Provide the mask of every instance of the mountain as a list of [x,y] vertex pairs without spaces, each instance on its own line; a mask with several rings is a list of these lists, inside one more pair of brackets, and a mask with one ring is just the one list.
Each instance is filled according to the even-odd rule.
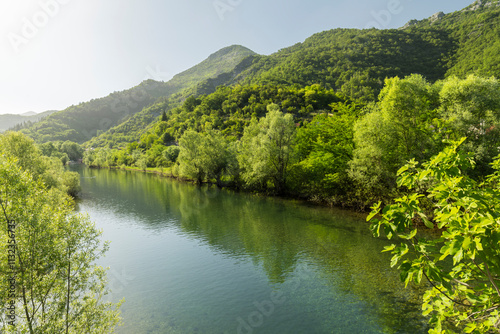
[[[239,74],[251,65],[256,55],[249,50],[238,46],[236,50],[235,47],[225,48],[209,57],[206,61],[185,72],[173,78],[172,82],[177,82],[184,78],[191,81],[193,85],[170,97],[171,98],[164,97],[160,99],[155,103],[145,108],[128,119],[124,122],[93,138],[85,144],[89,147],[97,147],[106,146],[110,144],[121,146],[130,142],[139,141],[141,137],[154,123],[154,122],[162,112],[166,112],[178,106],[191,95],[198,96],[204,94],[210,94],[216,91],[218,86],[231,84]],[[225,59],[227,68],[234,66],[231,71],[223,72],[220,70],[214,71],[213,61],[217,59]],[[193,77],[202,78],[199,74],[201,69],[209,71],[213,77],[200,81],[196,84],[197,80],[192,80]],[[241,55],[247,55],[239,64],[237,60]],[[239,57],[235,57],[235,51],[241,50],[241,53]]]
[[223,73],[229,72],[245,58],[254,55],[254,52],[244,47],[235,45],[221,49],[196,66],[175,76],[169,82],[159,82],[152,80],[146,80],[137,86],[127,90],[113,93],[105,97],[93,100],[74,106],[53,114],[39,122],[24,129],[22,131],[39,142],[43,142],[55,140],[69,140],[80,143],[85,142],[115,126],[126,121],[145,108],[151,105],[159,98],[167,98],[208,78],[214,78]]
[[335,29],[315,34],[304,41],[267,56],[258,55],[243,46],[230,46],[215,53],[199,64],[177,75],[168,82],[146,81],[127,91],[114,93],[107,97],[74,106],[50,116],[24,131],[39,141],[70,139],[93,147],[125,144],[140,139],[148,130],[154,127],[159,115],[180,106],[190,96],[211,95],[219,85],[232,86],[243,85],[301,87],[317,85],[336,92],[343,99],[365,104],[376,100],[386,78],[397,76],[402,77],[414,73],[420,74],[432,82],[454,75],[462,77],[471,74],[500,77],[500,66],[498,59],[500,48],[500,0],[478,0],[463,10],[447,14],[440,12],[420,21],[413,20],[399,29],[378,30],[374,29]]
[[4,114],[0,115],[0,132],[2,132],[15,127],[16,126],[24,124],[30,124],[36,122],[53,113],[57,110],[46,111],[41,113],[29,112],[18,115],[19,114]]
[[128,120],[89,142],[90,146],[97,147],[112,143],[120,145],[128,142],[139,141],[141,135],[154,126],[153,121],[164,111],[170,110],[191,95],[196,96],[213,93],[218,85],[269,85],[305,87],[320,84],[325,88],[335,90],[342,96],[364,103],[376,100],[386,78],[396,76],[403,77],[417,72],[432,82],[454,75],[463,77],[471,73],[500,77],[499,63],[497,59],[500,49],[499,17],[500,7],[497,1],[477,1],[463,10],[454,13],[446,14],[439,12],[422,21],[413,20],[400,29],[379,30],[375,29],[336,29],[315,34],[302,42],[281,50],[269,56],[253,55],[246,58],[230,72],[200,82],[173,99],[165,100],[143,110]]
[[448,68],[449,59],[454,55],[455,42],[447,32],[437,29],[407,30],[378,30],[336,29],[316,34],[302,42],[271,55],[256,57],[252,65],[238,76],[235,81],[241,84],[273,84],[306,86],[317,84],[340,91],[346,95],[366,102],[375,100],[387,77],[404,76],[414,73],[420,73],[432,81],[443,78]]

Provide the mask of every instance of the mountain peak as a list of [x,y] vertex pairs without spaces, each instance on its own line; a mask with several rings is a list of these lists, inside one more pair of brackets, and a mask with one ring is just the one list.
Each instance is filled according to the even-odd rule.
[[236,54],[242,54],[249,55],[256,54],[256,53],[249,49],[243,46],[239,45],[230,45],[232,46],[225,47],[212,54],[207,58],[210,59],[222,57],[233,53]]

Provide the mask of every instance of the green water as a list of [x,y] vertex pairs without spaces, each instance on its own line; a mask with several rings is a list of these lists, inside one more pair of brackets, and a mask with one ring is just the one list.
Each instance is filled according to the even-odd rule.
[[153,333],[426,333],[426,320],[420,316],[421,294],[413,288],[403,288],[396,271],[388,268],[390,254],[380,253],[387,241],[372,238],[363,217],[350,212],[309,206],[297,202],[237,193],[206,187],[201,188],[152,175],[123,171],[97,170],[75,167],[82,175],[82,198],[78,205],[80,211],[87,212],[103,231],[104,239],[111,241],[110,250],[100,263],[111,268],[108,273],[113,301],[126,298],[122,310],[123,324],[116,333],[130,334]]

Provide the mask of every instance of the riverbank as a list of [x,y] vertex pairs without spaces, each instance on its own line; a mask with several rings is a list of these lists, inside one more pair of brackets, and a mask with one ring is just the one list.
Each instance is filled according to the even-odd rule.
[[[358,203],[349,203],[317,198],[310,198],[303,196],[287,193],[289,194],[278,195],[274,193],[268,192],[248,191],[236,186],[232,185],[231,182],[224,182],[223,186],[219,186],[216,182],[204,181],[200,185],[206,184],[204,185],[216,186],[222,189],[228,189],[233,191],[257,194],[263,196],[280,198],[300,201],[309,205],[343,209],[353,211],[359,213],[368,213],[370,210],[370,206],[366,205],[361,205]],[[197,184],[196,180],[176,174],[173,167],[150,167],[143,169],[135,167],[123,166],[100,167],[96,166],[88,166],[89,168],[98,169],[102,169],[121,170],[151,174],[155,174],[159,176],[174,179],[180,182]]]

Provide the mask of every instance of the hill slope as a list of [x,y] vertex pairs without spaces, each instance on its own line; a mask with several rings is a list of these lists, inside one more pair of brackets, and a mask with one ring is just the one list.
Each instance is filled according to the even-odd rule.
[[[402,77],[414,73],[421,74],[432,82],[454,75],[465,76],[472,73],[485,76],[500,76],[500,67],[497,56],[500,50],[500,0],[479,0],[464,10],[448,14],[438,13],[422,21],[414,20],[401,29],[379,30],[336,29],[315,34],[303,42],[281,50],[269,56],[260,56],[241,46],[231,46],[218,51],[196,66],[177,75],[167,83],[146,82],[131,90],[116,94],[114,111],[109,112],[111,102],[102,99],[94,106],[92,101],[79,107],[83,118],[80,122],[69,122],[78,112],[72,107],[45,120],[27,132],[39,141],[74,138],[79,142],[88,141],[87,146],[122,145],[129,142],[138,141],[145,132],[153,126],[161,113],[180,105],[187,97],[213,93],[218,85],[272,85],[304,87],[319,84],[328,89],[332,89],[345,98],[365,103],[376,100],[386,78],[397,76]],[[127,96],[137,96],[136,88],[148,93],[140,95],[143,100],[127,104]],[[77,128],[91,117],[97,121],[83,129]],[[124,117],[119,117],[122,109],[126,110]]]
[[41,113],[28,113],[19,115],[17,114],[4,114],[0,115],[0,132],[2,132],[12,128],[18,125],[27,124],[36,122],[45,117],[57,111],[55,110],[46,111]]
[[54,140],[69,140],[81,143],[85,142],[115,126],[124,122],[143,109],[151,105],[160,97],[168,97],[209,78],[214,78],[222,73],[229,72],[245,58],[254,54],[254,52],[241,46],[230,46],[218,51],[199,64],[188,70],[177,75],[168,82],[157,82],[153,80],[147,80],[137,86],[125,91],[112,93],[106,97],[89,101],[66,109],[51,115],[40,122],[22,130],[38,142],[44,142]]
[[500,53],[500,0],[478,0],[471,5],[460,11],[454,12],[449,14],[437,13],[429,18],[421,21],[413,21],[405,26],[410,31],[430,29],[439,29],[447,33],[454,41],[457,47],[448,70],[445,76],[455,75],[463,77],[471,73],[483,76],[491,76],[500,77],[500,63],[497,58]]

